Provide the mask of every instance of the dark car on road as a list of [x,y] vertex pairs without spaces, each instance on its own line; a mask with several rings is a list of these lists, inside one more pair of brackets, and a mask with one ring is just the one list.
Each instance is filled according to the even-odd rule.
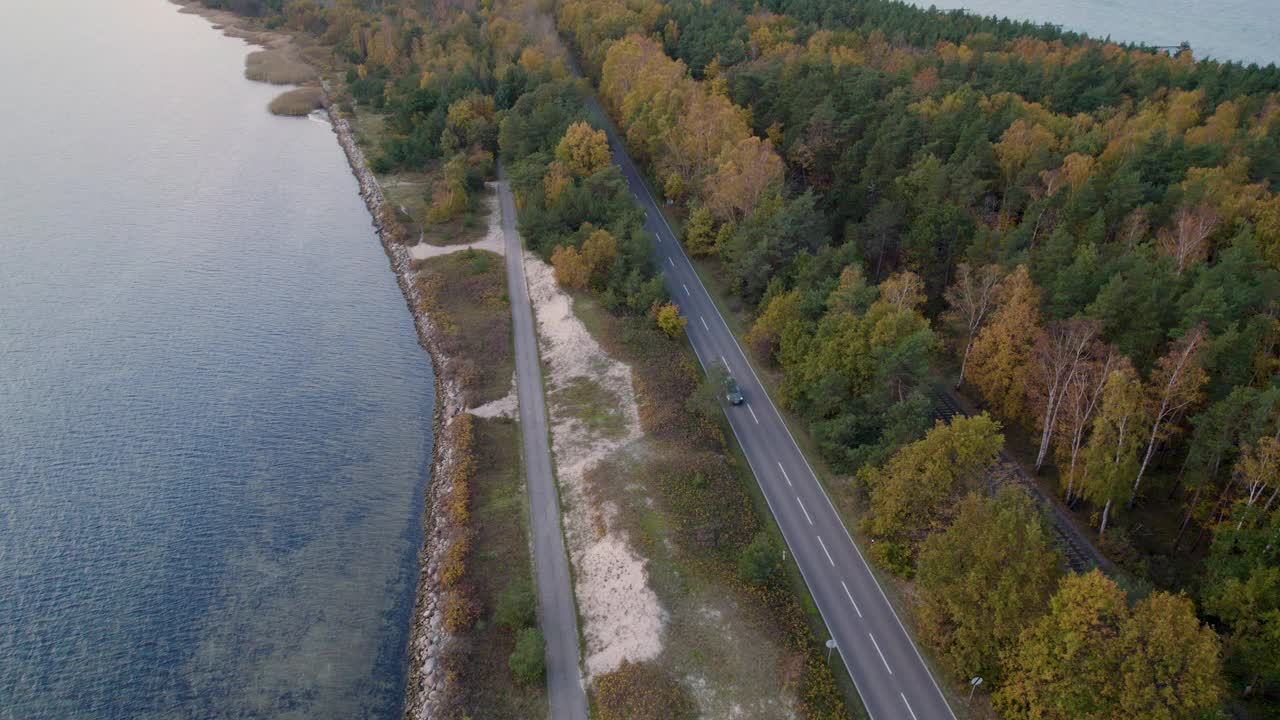
[[726,400],[735,406],[743,403],[744,397],[738,384],[732,376],[726,373],[723,383]]

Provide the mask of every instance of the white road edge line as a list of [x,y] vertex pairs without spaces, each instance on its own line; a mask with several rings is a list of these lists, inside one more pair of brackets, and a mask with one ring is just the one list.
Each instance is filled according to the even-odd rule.
[[779,460],[778,466],[784,477],[789,486],[793,486],[792,483],[781,462]]
[[813,522],[802,502],[800,498],[796,495],[796,499],[810,525],[812,526]]
[[832,567],[834,567],[834,562],[830,554],[820,536],[815,536],[823,550],[828,560]]
[[759,420],[754,411],[748,403],[747,407],[757,425],[759,424]]
[[903,692],[900,692],[900,696],[909,712],[913,720],[918,720],[917,716],[912,709]]
[[872,642],[879,656],[890,675],[893,674],[892,670],[880,649],[872,633],[868,632],[868,635]]
[[844,590],[849,600],[853,606],[859,618],[863,617],[861,612],[856,602],[852,597],[851,593],[845,582],[842,579],[841,583]]
[[704,317],[700,316],[700,320],[705,330],[709,331],[709,327],[706,322]]

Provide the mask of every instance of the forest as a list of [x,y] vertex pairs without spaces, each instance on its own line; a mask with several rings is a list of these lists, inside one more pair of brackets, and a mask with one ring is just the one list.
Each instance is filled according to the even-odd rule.
[[[1256,717],[1280,717],[1280,307],[1280,70],[1196,60],[1187,48],[1172,54],[1095,40],[1056,29],[881,1],[767,0],[763,3],[626,0],[558,0],[556,20],[656,188],[673,203],[688,250],[748,308],[746,342],[780,376],[779,399],[806,424],[827,463],[857,487],[869,508],[859,526],[877,541],[872,554],[886,569],[915,582],[923,596],[923,620],[958,679],[983,666],[994,680],[993,703],[1005,717],[1114,717],[1118,706],[1140,717],[1191,717],[1218,707],[1219,696]],[[990,532],[1026,533],[1035,516],[1020,499],[987,493],[988,470],[1007,437],[1009,449],[1089,527],[1099,545],[1123,567],[1124,594],[1105,577],[1056,577],[1042,541],[996,546]],[[1224,670],[1180,679],[1182,698],[1126,697],[1125,666],[1162,651]],[[1059,645],[1074,627],[1097,628],[1093,679],[1044,683],[1053,670],[1083,670]],[[990,414],[933,427],[933,393],[949,385]],[[1151,639],[1170,630],[1124,628],[1160,618],[1186,645],[1141,651],[1102,647],[1137,632]],[[981,608],[1009,613],[1010,637],[978,637]],[[955,546],[990,559],[961,573]],[[1013,589],[1029,568],[1045,570],[1044,581]],[[1172,667],[1142,669],[1158,678]]]

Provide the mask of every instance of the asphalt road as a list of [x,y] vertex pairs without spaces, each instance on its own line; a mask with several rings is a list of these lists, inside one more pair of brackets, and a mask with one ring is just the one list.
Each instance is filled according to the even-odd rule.
[[716,361],[724,362],[740,386],[745,400],[740,406],[725,406],[729,421],[840,654],[872,719],[953,720],[954,716],[935,681],[789,431],[684,252],[601,109],[592,100],[593,110],[608,132],[614,158],[639,205],[646,211],[645,226],[654,238],[656,259],[664,273],[666,286],[688,321],[685,332],[704,367]]
[[561,527],[559,500],[551,465],[547,419],[539,355],[533,325],[533,315],[522,260],[523,246],[515,227],[516,215],[512,195],[499,167],[498,193],[504,234],[508,292],[512,313],[519,413],[527,478],[534,560],[540,619],[546,643],[547,685],[552,720],[588,720],[587,703],[580,670],[577,619],[568,563]]

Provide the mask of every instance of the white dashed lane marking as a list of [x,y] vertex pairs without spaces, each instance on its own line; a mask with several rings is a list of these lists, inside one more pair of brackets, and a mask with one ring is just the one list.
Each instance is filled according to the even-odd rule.
[[834,567],[834,562],[820,536],[814,536],[818,538],[817,539],[823,551],[832,567]]
[[844,581],[841,581],[842,586],[850,602],[853,606],[860,619],[862,615],[856,602],[852,597],[851,593],[848,588]]
[[868,635],[883,663],[890,675],[894,674],[890,668],[873,635],[869,631]]
[[797,495],[796,500],[810,525],[812,526],[813,522],[800,498]]
[[900,696],[908,710],[911,716],[912,720],[919,720],[915,714],[906,698],[904,693],[900,692]]

